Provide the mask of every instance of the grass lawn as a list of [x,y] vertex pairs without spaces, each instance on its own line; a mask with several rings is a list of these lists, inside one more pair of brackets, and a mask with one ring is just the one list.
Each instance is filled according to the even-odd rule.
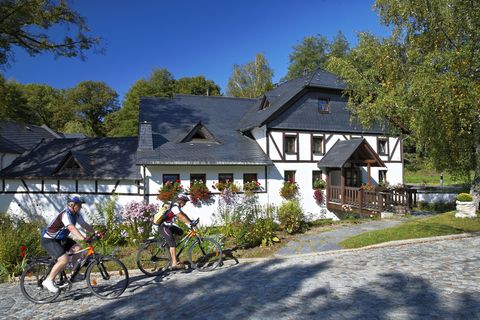
[[[411,171],[405,170],[404,177],[404,183],[406,184],[421,185],[425,185],[436,186],[440,185],[440,179],[441,173],[437,172],[433,170],[422,169],[417,171]],[[450,174],[444,173],[444,186],[451,186],[462,185],[466,183],[470,183],[470,181],[455,180]]]
[[480,217],[472,219],[462,219],[454,217],[456,211],[451,211],[437,216],[424,218],[414,219],[396,227],[380,230],[364,233],[347,239],[339,244],[345,248],[357,248],[379,243],[397,240],[402,240],[429,237],[464,233],[465,232],[475,232],[480,231]]

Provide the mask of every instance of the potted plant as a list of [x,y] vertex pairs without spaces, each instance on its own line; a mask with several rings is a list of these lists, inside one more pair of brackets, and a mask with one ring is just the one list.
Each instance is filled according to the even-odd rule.
[[283,184],[282,188],[280,190],[280,194],[284,199],[289,200],[295,199],[298,195],[299,191],[299,187],[297,183],[294,181],[285,181]]
[[478,215],[476,215],[476,210],[473,198],[470,194],[466,193],[461,193],[457,195],[456,200],[456,212],[455,217],[460,218],[474,218]]
[[225,182],[218,182],[213,185],[212,184],[212,188],[218,190],[219,192],[223,192],[224,190],[229,189],[234,193],[238,193],[240,188],[239,187],[238,185],[231,181],[227,179]]
[[262,189],[261,184],[257,181],[251,181],[249,182],[245,182],[243,186],[243,191],[247,194],[253,194],[253,193],[261,190]]
[[324,195],[322,189],[323,191],[326,187],[326,182],[322,179],[316,179],[313,184],[314,193],[313,197],[318,205],[320,206],[321,205],[324,203]]
[[195,180],[193,182],[188,190],[192,204],[196,206],[201,206],[202,203],[206,203],[210,201],[212,196],[208,188],[202,180]]
[[156,197],[163,202],[169,202],[175,200],[176,196],[184,191],[183,187],[180,182],[180,180],[176,180],[175,182],[171,181],[167,181],[164,183],[159,191],[159,195]]

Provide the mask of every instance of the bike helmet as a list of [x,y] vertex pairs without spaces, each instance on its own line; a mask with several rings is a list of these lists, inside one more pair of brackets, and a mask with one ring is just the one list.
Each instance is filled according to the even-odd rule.
[[190,200],[188,196],[184,194],[180,194],[177,196],[177,200],[183,200],[184,202],[188,202]]
[[67,202],[70,203],[70,202],[83,204],[84,203],[85,203],[84,199],[78,195],[72,195],[68,197]]

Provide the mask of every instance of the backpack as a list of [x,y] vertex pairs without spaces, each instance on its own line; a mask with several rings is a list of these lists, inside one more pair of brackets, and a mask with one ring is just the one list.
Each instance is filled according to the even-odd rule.
[[163,223],[166,219],[171,210],[174,205],[173,201],[169,204],[165,203],[163,206],[159,208],[158,212],[154,215],[153,222],[154,225],[159,225]]

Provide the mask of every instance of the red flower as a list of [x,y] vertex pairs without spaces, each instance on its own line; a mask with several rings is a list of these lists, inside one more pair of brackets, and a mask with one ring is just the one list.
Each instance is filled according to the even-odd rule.
[[21,247],[20,245],[20,257],[23,257],[21,258],[25,257],[26,253],[27,247],[22,245]]

